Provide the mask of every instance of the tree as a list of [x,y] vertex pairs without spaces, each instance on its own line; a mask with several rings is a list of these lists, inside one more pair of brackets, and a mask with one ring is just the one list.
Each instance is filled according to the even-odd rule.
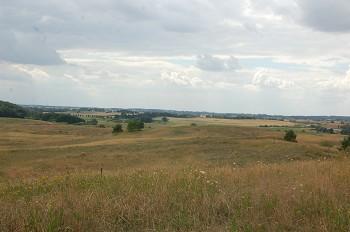
[[127,129],[130,132],[139,131],[143,129],[144,127],[144,123],[138,120],[131,120],[128,122]]
[[57,114],[56,119],[55,121],[58,122],[64,122],[70,124],[86,123],[84,122],[86,121],[76,116],[71,115],[67,114]]
[[161,121],[162,119],[162,123],[163,121],[165,123],[169,121],[170,120],[166,117],[162,117]]
[[345,137],[341,143],[341,147],[344,151],[345,150],[350,146],[350,136],[346,136],[348,137]]
[[48,113],[47,113],[43,113],[39,115],[39,119],[40,119],[44,121],[60,122],[64,122],[70,124],[74,124],[85,123],[85,120],[82,119],[76,116],[71,115],[67,114]]
[[297,142],[296,137],[297,137],[296,133],[292,130],[287,130],[289,131],[286,131],[284,138],[285,141],[293,142]]
[[134,119],[137,120],[138,120],[144,123],[151,123],[153,122],[153,118],[152,115],[147,114],[143,114],[138,116]]
[[113,132],[111,133],[119,133],[123,132],[122,125],[120,124],[116,124],[113,128]]

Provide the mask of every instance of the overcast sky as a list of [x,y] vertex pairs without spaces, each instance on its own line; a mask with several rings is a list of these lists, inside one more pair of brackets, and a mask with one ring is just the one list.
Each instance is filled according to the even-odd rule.
[[0,0],[0,99],[22,104],[31,104],[139,108],[154,108],[188,110],[202,110],[220,112],[255,113],[307,115],[350,115],[350,0],[113,0]]

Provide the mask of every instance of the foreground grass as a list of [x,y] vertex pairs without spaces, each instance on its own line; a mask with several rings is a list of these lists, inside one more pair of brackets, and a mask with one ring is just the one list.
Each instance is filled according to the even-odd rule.
[[120,172],[108,173],[103,176],[81,173],[45,178],[23,182],[0,184],[0,231],[350,231],[350,161],[343,159],[328,161],[301,161],[282,164],[265,165],[261,164],[242,168],[232,167],[221,167],[204,169],[191,167],[180,169],[131,170]]

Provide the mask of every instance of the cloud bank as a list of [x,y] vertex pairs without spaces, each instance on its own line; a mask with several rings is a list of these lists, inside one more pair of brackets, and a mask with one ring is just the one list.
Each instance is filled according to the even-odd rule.
[[0,98],[26,104],[82,105],[90,106],[162,108],[230,112],[293,114],[350,114],[347,104],[349,99],[350,35],[350,3],[346,0],[242,0],[227,0],[218,2],[213,0],[148,1],[144,0],[105,0],[101,1],[87,0],[40,0],[32,1],[14,0],[0,2]]

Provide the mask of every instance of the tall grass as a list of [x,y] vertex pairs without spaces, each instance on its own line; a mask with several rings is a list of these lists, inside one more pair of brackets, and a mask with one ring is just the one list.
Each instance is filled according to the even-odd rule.
[[132,170],[107,174],[103,176],[81,173],[38,179],[26,182],[4,183],[0,185],[0,231],[350,231],[350,162],[345,159],[340,161],[308,161],[269,165],[259,164],[242,168],[234,167],[200,168],[190,167],[179,170],[175,168],[144,170]]

